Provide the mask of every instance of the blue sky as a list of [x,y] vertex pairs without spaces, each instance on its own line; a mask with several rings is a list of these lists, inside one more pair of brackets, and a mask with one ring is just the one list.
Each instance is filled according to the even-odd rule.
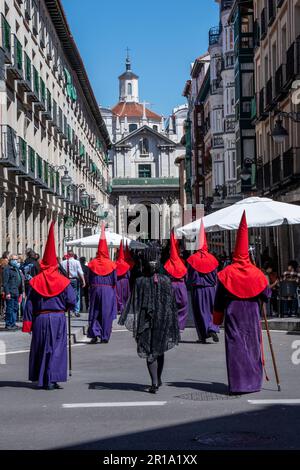
[[185,98],[181,96],[185,81],[189,78],[190,63],[198,56],[204,53],[208,46],[208,29],[218,24],[218,5],[212,0],[62,0],[71,29],[77,43],[99,103],[105,106],[113,106],[118,100],[118,77],[125,69],[126,48],[130,47],[132,60],[132,70],[140,76],[140,101],[145,100],[150,103],[148,107],[166,116],[170,113],[173,107],[185,102]]

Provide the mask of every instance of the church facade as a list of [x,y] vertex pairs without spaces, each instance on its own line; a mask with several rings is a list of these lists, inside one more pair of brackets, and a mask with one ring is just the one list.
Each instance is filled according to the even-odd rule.
[[179,198],[179,169],[175,162],[179,155],[184,154],[184,148],[180,142],[183,132],[183,127],[187,112],[185,106],[175,109],[167,121],[160,115],[147,108],[148,103],[139,101],[139,78],[131,69],[131,61],[127,56],[125,72],[119,76],[119,102],[112,108],[100,108],[113,144],[109,155],[112,186],[110,201],[114,214],[114,229],[120,234],[143,239],[163,239],[169,236],[170,227],[174,225],[173,214],[178,213],[177,207]]

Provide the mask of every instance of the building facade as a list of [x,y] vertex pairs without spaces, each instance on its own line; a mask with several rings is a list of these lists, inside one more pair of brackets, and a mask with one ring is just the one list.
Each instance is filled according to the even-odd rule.
[[[253,117],[255,124],[257,148],[257,189],[259,194],[286,202],[300,204],[300,108],[297,93],[300,83],[300,0],[253,0],[255,34],[255,52],[254,59],[256,99],[253,104]],[[262,249],[269,246],[272,259],[278,256],[280,267],[285,268],[289,259],[294,258],[300,260],[300,234],[298,226],[269,230],[261,235]],[[275,246],[279,246],[280,250],[277,254]]]
[[49,221],[56,220],[57,249],[60,257],[65,249],[65,241],[91,232],[99,224],[102,209],[108,204],[109,182],[107,151],[110,144],[110,138],[98,106],[78,50],[70,31],[60,0],[18,0],[10,1],[0,0],[1,23],[0,46],[0,114],[1,131],[0,136],[0,251],[23,253],[29,246],[41,254],[44,247]]
[[[125,72],[119,76],[119,102],[112,108],[100,108],[113,142],[110,152],[112,187],[110,202],[115,211],[116,229],[118,233],[133,235],[133,231],[137,231],[142,239],[156,238],[161,239],[169,237],[169,231],[172,224],[171,207],[179,202],[179,184],[178,167],[175,163],[177,157],[184,152],[184,147],[180,144],[186,113],[185,107],[174,109],[165,129],[164,117],[147,108],[147,103],[139,101],[139,78],[131,69],[131,61],[127,56]],[[140,227],[132,226],[133,221],[138,216],[142,217]],[[144,214],[142,206],[147,209]]]

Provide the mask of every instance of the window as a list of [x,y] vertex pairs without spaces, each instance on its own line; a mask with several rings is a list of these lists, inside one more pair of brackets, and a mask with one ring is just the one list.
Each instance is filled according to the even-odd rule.
[[130,83],[128,83],[127,90],[128,95],[132,95],[132,84]]
[[153,130],[158,131],[158,126],[157,125],[153,125]]
[[138,166],[139,178],[151,178],[151,164],[147,165],[143,164],[145,165],[140,165]]
[[129,124],[129,133],[130,133],[137,129],[138,128],[137,124]]
[[254,79],[253,72],[246,72],[242,73],[242,96],[245,97],[250,97],[254,96]]
[[147,138],[142,138],[140,141],[140,154],[143,155],[148,155],[149,153],[149,142]]

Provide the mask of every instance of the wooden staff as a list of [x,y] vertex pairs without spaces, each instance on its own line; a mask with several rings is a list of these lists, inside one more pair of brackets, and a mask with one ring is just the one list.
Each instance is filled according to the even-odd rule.
[[72,359],[71,342],[71,314],[69,309],[68,311],[68,333],[69,351],[69,375],[71,378],[72,374]]
[[272,359],[273,366],[277,384],[278,390],[279,391],[281,391],[280,381],[277,367],[275,355],[272,343],[272,340],[269,328],[268,323],[266,312],[266,305],[263,303],[261,308],[263,315],[267,333]]

